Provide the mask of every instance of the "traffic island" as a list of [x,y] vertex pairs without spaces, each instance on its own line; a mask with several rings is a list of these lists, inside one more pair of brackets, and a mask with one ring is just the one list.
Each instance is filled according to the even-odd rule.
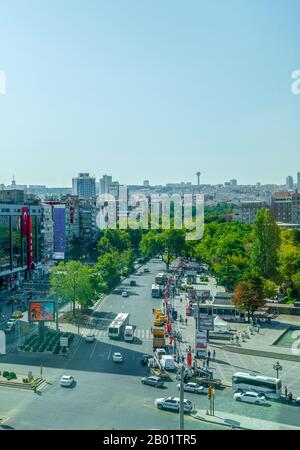
[[198,420],[208,423],[215,424],[233,429],[250,430],[300,430],[300,427],[292,426],[285,424],[249,417],[237,415],[225,412],[215,411],[215,416],[209,415],[208,411],[203,411],[203,410],[191,415],[191,416]]
[[42,378],[29,378],[23,375],[17,374],[13,372],[3,371],[5,372],[0,372],[0,386],[8,387],[17,388],[25,390],[30,390],[32,391],[39,388],[46,380]]

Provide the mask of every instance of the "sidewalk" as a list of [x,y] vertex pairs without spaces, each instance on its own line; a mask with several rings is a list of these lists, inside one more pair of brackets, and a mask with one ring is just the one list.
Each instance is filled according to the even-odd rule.
[[275,422],[260,419],[256,419],[252,417],[241,416],[225,412],[215,411],[215,416],[206,415],[206,411],[201,410],[191,416],[194,418],[207,423],[222,425],[226,427],[248,430],[300,430],[300,427],[286,425]]

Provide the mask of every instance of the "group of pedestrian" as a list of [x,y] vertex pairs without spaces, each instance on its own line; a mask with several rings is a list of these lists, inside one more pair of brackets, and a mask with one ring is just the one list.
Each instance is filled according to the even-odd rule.
[[207,355],[203,360],[203,368],[209,368],[210,361],[213,360],[215,361],[216,356],[216,352],[214,349],[212,352],[209,350],[208,349]]
[[285,388],[285,397],[288,402],[288,404],[292,405],[293,401],[293,395],[290,391],[288,394],[288,390],[286,385]]

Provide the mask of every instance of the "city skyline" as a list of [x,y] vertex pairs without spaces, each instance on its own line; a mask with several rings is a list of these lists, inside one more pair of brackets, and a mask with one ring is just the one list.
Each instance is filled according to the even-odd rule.
[[[6,187],[31,186],[44,186],[48,188],[68,188],[72,189],[72,182],[74,178],[76,178],[79,172],[73,174],[71,180],[67,180],[65,184],[54,184],[52,183],[48,184],[42,181],[41,182],[33,183],[29,180],[20,181],[16,179],[15,175],[11,175],[10,181],[8,176],[6,181],[0,179],[0,186],[3,185]],[[233,186],[256,186],[258,183],[262,185],[286,186],[288,178],[293,178],[294,188],[298,188],[298,178],[297,176],[300,172],[296,172],[291,175],[283,176],[281,183],[276,183],[270,179],[270,182],[262,183],[259,181],[247,184],[240,180],[235,179],[237,178],[220,180],[216,183],[200,182],[200,185],[208,185],[214,186],[221,185],[225,185],[233,181],[238,182]],[[144,187],[159,186],[165,186],[169,184],[179,184],[183,183],[197,186],[197,174],[195,174],[185,181],[180,179],[178,180],[166,180],[162,183],[152,183],[150,177],[138,180],[138,183],[132,183],[119,180],[113,181],[124,185],[138,185],[142,186],[145,180],[150,184]],[[86,172],[90,177],[95,178],[96,183],[99,184],[102,177],[112,173],[113,172],[106,172],[97,176],[92,172]],[[114,175],[113,179],[117,179]],[[202,173],[201,178],[202,180]]]
[[16,0],[2,5],[0,21],[0,68],[6,78],[5,95],[0,96],[1,182],[9,183],[13,172],[19,183],[45,184],[49,186],[68,185],[75,173],[88,171],[97,176],[106,171],[122,182],[137,184],[148,178],[155,184],[163,184],[167,173],[169,182],[194,180],[199,169],[202,184],[214,184],[236,178],[243,184],[268,183],[280,184],[300,165],[298,144],[300,136],[299,125],[300,97],[291,93],[292,73],[299,68],[298,36],[299,1],[291,0],[286,3],[276,0],[246,2],[231,0],[225,4],[219,1],[191,1],[188,8],[180,2],[155,2],[121,1],[116,4],[102,1],[90,1],[88,6],[78,1],[46,1],[41,4],[33,0],[26,3]]

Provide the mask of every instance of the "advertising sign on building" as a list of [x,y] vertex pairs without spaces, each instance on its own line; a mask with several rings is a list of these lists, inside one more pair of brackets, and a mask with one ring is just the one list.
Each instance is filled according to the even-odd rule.
[[21,227],[22,232],[22,236],[24,239],[27,235],[28,229],[28,208],[26,207],[22,207]]
[[28,231],[28,270],[32,270],[33,266],[33,236],[32,221],[32,217],[30,216],[29,215],[27,219],[28,223],[28,227],[27,225]]
[[29,302],[29,321],[32,322],[46,322],[50,321],[51,322],[55,321],[55,302],[53,301],[33,301]]
[[197,357],[205,357],[207,353],[207,331],[196,331],[195,348],[195,352]]
[[58,260],[64,260],[65,258],[66,239],[65,220],[65,205],[59,205],[54,205],[53,213],[54,231],[54,248],[53,259]]

